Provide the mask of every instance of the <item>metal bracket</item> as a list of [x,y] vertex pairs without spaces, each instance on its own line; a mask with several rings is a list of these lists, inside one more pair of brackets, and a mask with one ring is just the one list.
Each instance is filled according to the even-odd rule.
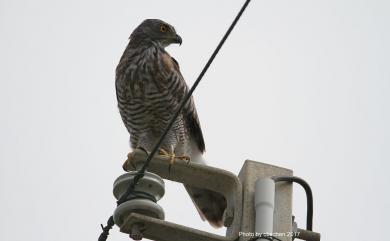
[[[240,241],[246,241],[252,238],[255,233],[255,207],[254,203],[255,183],[258,178],[277,176],[292,176],[292,170],[264,163],[246,160],[239,174],[239,178],[243,184],[243,203],[246,203],[243,207],[243,219],[241,225],[241,232],[244,234],[240,236]],[[292,233],[292,187],[292,183],[276,183],[275,190],[275,202],[273,222],[273,232],[275,233],[275,237],[283,241],[290,241],[293,239],[287,235]],[[277,232],[284,236],[276,236]]]
[[[203,188],[218,192],[225,196],[227,203],[227,207],[224,214],[224,223],[227,228],[226,237],[202,231],[177,224],[135,213],[130,214],[125,220],[123,224],[120,228],[121,232],[132,234],[133,225],[142,226],[141,230],[143,237],[154,240],[163,241],[179,240],[194,241],[232,241],[238,239],[241,226],[242,210],[242,185],[237,176],[232,173],[225,170],[199,164],[176,159],[174,164],[170,165],[169,157],[156,156],[149,164],[148,171],[156,174],[166,179],[200,188]],[[132,160],[127,167],[128,170],[135,170],[144,164],[147,156],[143,151],[135,150],[132,154]],[[164,236],[160,235],[164,232]]]

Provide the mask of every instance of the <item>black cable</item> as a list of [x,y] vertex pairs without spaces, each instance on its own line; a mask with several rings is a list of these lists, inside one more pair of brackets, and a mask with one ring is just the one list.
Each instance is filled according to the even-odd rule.
[[101,225],[102,230],[103,230],[98,239],[98,241],[106,241],[109,234],[109,230],[113,227],[114,223],[113,216],[110,216],[110,217],[107,222],[107,224],[104,228],[102,224]]
[[[174,114],[172,118],[158,141],[152,150],[150,154],[148,154],[147,158],[144,164],[140,170],[136,173],[132,181],[128,187],[125,193],[121,196],[117,202],[117,205],[119,205],[127,200],[128,195],[132,193],[139,180],[143,177],[148,166],[150,162],[154,156],[157,152],[165,137],[168,133],[172,127],[176,119],[181,112],[183,108],[187,103],[190,98],[206,72],[216,56],[228,37],[235,26],[251,0],[246,0],[244,4],[230,26],[211,56],[196,80],[184,98],[179,107]],[[109,233],[109,229],[113,227],[114,223],[108,221],[113,220],[112,215],[108,220],[106,228],[102,226],[104,232],[99,236],[99,241],[105,241]],[[100,238],[105,235],[104,239]]]
[[287,182],[294,182],[300,184],[304,189],[306,193],[307,203],[307,209],[306,228],[307,230],[312,231],[313,221],[313,196],[312,191],[309,184],[304,180],[298,177],[292,176],[277,176],[271,178],[276,182],[286,181]]

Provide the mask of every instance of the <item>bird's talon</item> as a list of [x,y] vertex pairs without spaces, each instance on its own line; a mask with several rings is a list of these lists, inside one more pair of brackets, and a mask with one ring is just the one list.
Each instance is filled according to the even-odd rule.
[[131,151],[127,156],[128,157],[123,164],[122,167],[125,172],[128,172],[129,171],[128,167],[129,163],[131,163],[133,156]]
[[170,154],[165,150],[161,148],[160,150],[159,148],[158,154],[164,156],[170,156]]
[[190,157],[188,156],[176,156],[176,158],[187,162],[187,163],[190,162]]

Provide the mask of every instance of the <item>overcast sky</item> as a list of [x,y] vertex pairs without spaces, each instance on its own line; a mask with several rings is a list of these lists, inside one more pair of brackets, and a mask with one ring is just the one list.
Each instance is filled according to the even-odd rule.
[[[314,194],[314,230],[322,233],[323,240],[387,240],[390,214],[390,163],[390,2],[385,0],[330,0],[326,1],[292,0],[253,0],[236,28],[195,92],[195,100],[205,138],[208,164],[238,173],[245,159],[251,159],[293,169],[295,174],[305,179],[311,184]],[[115,200],[112,194],[112,183],[122,172],[121,165],[129,150],[128,135],[117,110],[114,83],[114,71],[132,30],[145,18],[160,18],[173,25],[184,40],[182,46],[172,46],[167,49],[178,61],[188,83],[192,84],[244,1],[237,1],[106,1],[0,0],[0,241],[43,241],[96,240],[101,231],[99,227],[115,209]],[[164,207],[167,220],[221,234],[223,230],[215,231],[202,222],[183,187],[177,184],[167,183],[166,196],[158,203]],[[294,213],[301,227],[305,226],[306,209],[304,192],[298,186],[294,191]],[[108,240],[128,240],[128,236],[114,228]]]

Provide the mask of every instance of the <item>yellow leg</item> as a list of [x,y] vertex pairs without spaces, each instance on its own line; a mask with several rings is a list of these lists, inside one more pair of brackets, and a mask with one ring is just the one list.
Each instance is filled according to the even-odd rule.
[[176,156],[173,150],[172,149],[171,147],[171,153],[170,153],[164,149],[160,148],[159,151],[159,155],[171,158],[169,160],[170,165],[173,165],[175,161]]
[[189,161],[190,159],[190,157],[184,155],[182,156],[176,156],[173,145],[171,147],[171,152],[169,152],[164,149],[160,148],[159,151],[159,155],[169,157],[170,166],[171,164],[172,166],[175,162],[175,159],[177,159]]
[[169,172],[171,172],[171,168],[175,162],[176,158],[181,160],[185,160],[189,161],[191,159],[187,156],[176,156],[173,145],[171,146],[171,150],[170,154],[169,152],[162,148],[160,148],[158,154],[162,156],[168,157],[169,159]]

